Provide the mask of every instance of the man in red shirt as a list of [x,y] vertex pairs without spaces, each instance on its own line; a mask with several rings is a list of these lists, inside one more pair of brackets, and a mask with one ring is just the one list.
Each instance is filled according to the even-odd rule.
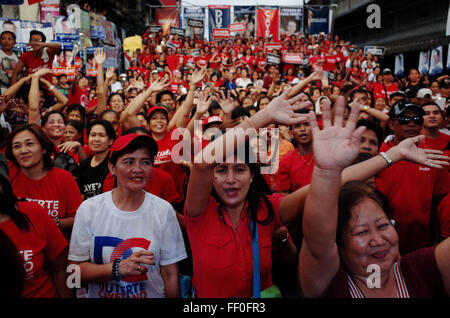
[[166,54],[165,59],[166,57],[166,63],[169,67],[171,71],[172,71],[178,68],[179,64],[179,56],[175,54],[173,54],[173,49],[169,47],[167,47],[166,50]]
[[382,95],[386,96],[386,97],[389,102],[390,95],[395,92],[399,90],[398,84],[394,82],[394,80],[392,72],[389,68],[387,68],[383,70],[381,74],[383,79],[381,83],[378,83],[374,84],[373,93],[375,95],[379,94]]
[[428,101],[421,105],[421,106],[425,113],[424,117],[424,121],[421,132],[426,136],[425,143],[429,148],[440,150],[447,148],[450,141],[450,136],[439,131],[444,121],[443,113],[440,108],[439,105],[432,101]]
[[[402,254],[416,250],[422,247],[428,246],[433,243],[431,239],[430,221],[432,204],[433,199],[442,197],[450,192],[449,174],[447,169],[437,169],[427,167],[404,160],[394,164],[380,172],[376,178],[376,188],[388,198],[393,212],[392,216],[399,235],[399,246]],[[424,111],[421,107],[406,100],[399,100],[390,110],[389,115],[391,120],[388,125],[394,132],[393,138],[385,140],[380,149],[380,155],[405,139],[419,135],[422,127]],[[419,143],[418,147],[425,148],[424,143]]]
[[[24,53],[20,56],[12,75],[10,84],[12,85],[17,82],[19,75],[26,76],[35,72],[42,68],[47,68],[51,69],[55,55],[59,53],[61,46],[57,43],[45,43],[46,39],[45,35],[41,32],[33,29],[30,33],[30,39],[29,44],[33,49]],[[53,82],[53,75],[49,73],[43,77],[51,83]],[[23,68],[24,70],[22,75]]]

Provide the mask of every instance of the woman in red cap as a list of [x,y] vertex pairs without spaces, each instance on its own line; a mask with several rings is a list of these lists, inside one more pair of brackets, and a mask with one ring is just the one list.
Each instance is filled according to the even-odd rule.
[[177,262],[187,257],[184,243],[175,212],[169,203],[143,190],[151,176],[154,158],[157,152],[157,144],[149,135],[129,134],[118,138],[110,149],[109,169],[117,179],[117,187],[111,191],[98,195],[83,202],[78,211],[70,244],[69,261],[80,266],[81,272],[81,281],[88,284],[87,298],[147,298],[180,297]]

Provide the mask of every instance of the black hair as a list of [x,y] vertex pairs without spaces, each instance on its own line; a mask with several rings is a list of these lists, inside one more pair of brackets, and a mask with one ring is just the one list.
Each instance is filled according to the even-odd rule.
[[23,131],[28,131],[32,133],[37,139],[40,144],[45,151],[43,155],[43,168],[47,171],[53,168],[53,163],[52,156],[56,151],[55,146],[49,138],[45,132],[42,127],[34,123],[17,125],[8,136],[6,149],[5,154],[6,158],[11,162],[17,166],[19,166],[17,160],[13,154],[12,147],[13,138],[19,133]]
[[65,125],[67,126],[69,125],[75,128],[79,134],[80,136],[80,140],[79,140],[82,144],[83,140],[83,127],[82,123],[76,120],[69,120],[67,124]]
[[10,183],[8,179],[0,175],[1,192],[0,190],[0,203],[2,207],[1,213],[5,215],[9,216],[16,226],[22,231],[29,231],[31,223],[27,215],[21,212],[17,208],[17,203],[19,200],[14,194]]
[[0,39],[3,35],[4,34],[8,34],[12,35],[13,39],[14,39],[14,42],[16,42],[16,34],[15,36],[14,32],[8,31],[3,31],[0,35]]
[[90,132],[93,126],[98,125],[99,125],[103,126],[107,135],[109,139],[114,140],[116,139],[116,133],[112,125],[109,121],[102,119],[98,119],[90,122],[88,126],[87,131],[88,137],[90,134]]
[[150,136],[151,136],[151,133],[146,129],[142,127],[138,126],[134,127],[133,127],[126,130],[122,133],[122,136],[129,134],[134,133],[142,132]]
[[348,225],[348,223],[351,217],[351,211],[353,207],[361,203],[365,199],[370,199],[379,205],[389,219],[392,214],[392,210],[388,200],[381,192],[362,181],[349,181],[343,185],[339,193],[338,210],[338,218],[336,236],[336,243],[339,247],[343,247],[343,234]]
[[251,116],[250,111],[245,108],[241,106],[238,106],[232,110],[232,116],[231,114],[232,119],[236,119],[242,116],[252,117]]
[[108,96],[107,103],[107,105],[110,105],[111,98],[116,95],[119,95],[121,97],[123,102],[125,102],[125,96],[123,94],[116,92],[113,93]]
[[68,106],[66,110],[67,115],[74,110],[78,110],[80,112],[82,119],[81,121],[84,123],[85,115],[86,117],[86,112],[85,107],[79,104],[72,104]]
[[356,125],[356,127],[364,126],[368,129],[374,132],[377,138],[378,142],[378,147],[380,147],[380,146],[383,141],[383,135],[381,126],[376,122],[371,120],[363,119],[359,119]]
[[99,116],[100,119],[103,119],[103,116],[108,113],[113,113],[117,118],[119,121],[119,114],[115,111],[111,109],[107,109],[103,111],[102,111]]
[[43,32],[37,30],[33,30],[31,31],[30,32],[30,40],[31,42],[31,37],[34,35],[40,35],[42,38],[42,42],[46,42],[46,37]]
[[164,90],[160,92],[156,95],[156,104],[159,104],[161,101],[161,99],[163,95],[167,95],[167,94],[171,96],[174,101],[175,99],[175,95],[171,92],[173,91],[168,90]]

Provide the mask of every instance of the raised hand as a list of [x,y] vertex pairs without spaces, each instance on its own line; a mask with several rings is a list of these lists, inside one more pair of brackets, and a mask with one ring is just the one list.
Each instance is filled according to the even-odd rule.
[[97,65],[103,65],[106,59],[106,55],[105,51],[101,48],[97,48],[95,52],[94,53],[94,60]]
[[169,80],[164,78],[159,78],[157,81],[153,82],[149,88],[153,92],[157,92],[161,91],[169,85]]
[[443,166],[448,166],[449,164],[450,157],[443,155],[443,152],[438,150],[418,148],[417,145],[418,142],[422,142],[426,139],[424,135],[417,136],[405,139],[401,142],[395,147],[399,152],[403,159],[434,168],[443,168]]
[[59,147],[61,152],[65,153],[69,151],[75,150],[79,147],[81,147],[81,143],[77,141],[68,141],[63,143],[58,146]]
[[202,68],[199,70],[194,71],[191,77],[191,81],[194,85],[202,81],[207,74],[206,69],[204,68]]
[[315,161],[315,165],[319,168],[326,170],[342,171],[343,169],[352,164],[359,151],[360,138],[366,127],[362,126],[355,130],[360,107],[357,103],[353,103],[351,113],[344,127],[343,115],[346,105],[345,97],[339,96],[337,101],[334,107],[336,107],[336,112],[333,125],[331,122],[330,102],[326,102],[323,108],[322,119],[323,117],[323,130],[319,129],[315,116],[311,121],[311,126],[313,137],[313,149]]
[[300,94],[295,96],[291,98],[288,98],[289,94],[292,89],[287,89],[279,96],[275,98],[261,111],[268,116],[270,123],[274,123],[286,125],[291,125],[310,118],[311,114],[298,113],[294,112],[296,111],[308,108],[312,104],[309,102],[299,102],[304,96],[304,94]]
[[234,105],[234,101],[229,91],[228,90],[227,95],[226,97],[223,91],[221,91],[221,98],[218,98],[217,101],[219,104],[225,115],[226,114],[231,114],[231,113],[235,107]]
[[32,79],[33,77],[35,78],[39,78],[47,74],[52,73],[54,72],[51,69],[47,68],[42,68],[40,69],[34,73],[32,75]]
[[204,91],[202,91],[199,95],[197,101],[196,108],[196,112],[200,113],[198,114],[203,114],[207,112],[209,108],[210,104],[212,100],[216,99],[214,95],[210,95],[208,98],[208,94]]
[[105,75],[106,79],[109,80],[112,78],[115,72],[114,67],[108,67]]

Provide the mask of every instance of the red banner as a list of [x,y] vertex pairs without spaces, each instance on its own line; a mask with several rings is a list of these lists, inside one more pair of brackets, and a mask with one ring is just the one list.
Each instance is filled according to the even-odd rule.
[[264,39],[271,37],[276,41],[280,40],[279,39],[279,13],[278,9],[256,9],[257,23],[257,35],[256,33],[257,38],[261,37]]
[[301,53],[284,53],[282,59],[283,62],[289,64],[302,64],[303,60],[303,54]]
[[212,33],[212,38],[215,39],[226,39],[231,37],[229,29],[223,29],[213,28]]
[[179,27],[179,13],[178,9],[174,8],[156,8],[156,22],[157,24],[162,26],[162,31],[164,35],[166,34],[170,34],[170,27]]
[[266,42],[268,43],[264,43],[264,51],[265,53],[269,53],[273,50],[275,49],[281,52],[282,47],[282,43],[280,42]]

